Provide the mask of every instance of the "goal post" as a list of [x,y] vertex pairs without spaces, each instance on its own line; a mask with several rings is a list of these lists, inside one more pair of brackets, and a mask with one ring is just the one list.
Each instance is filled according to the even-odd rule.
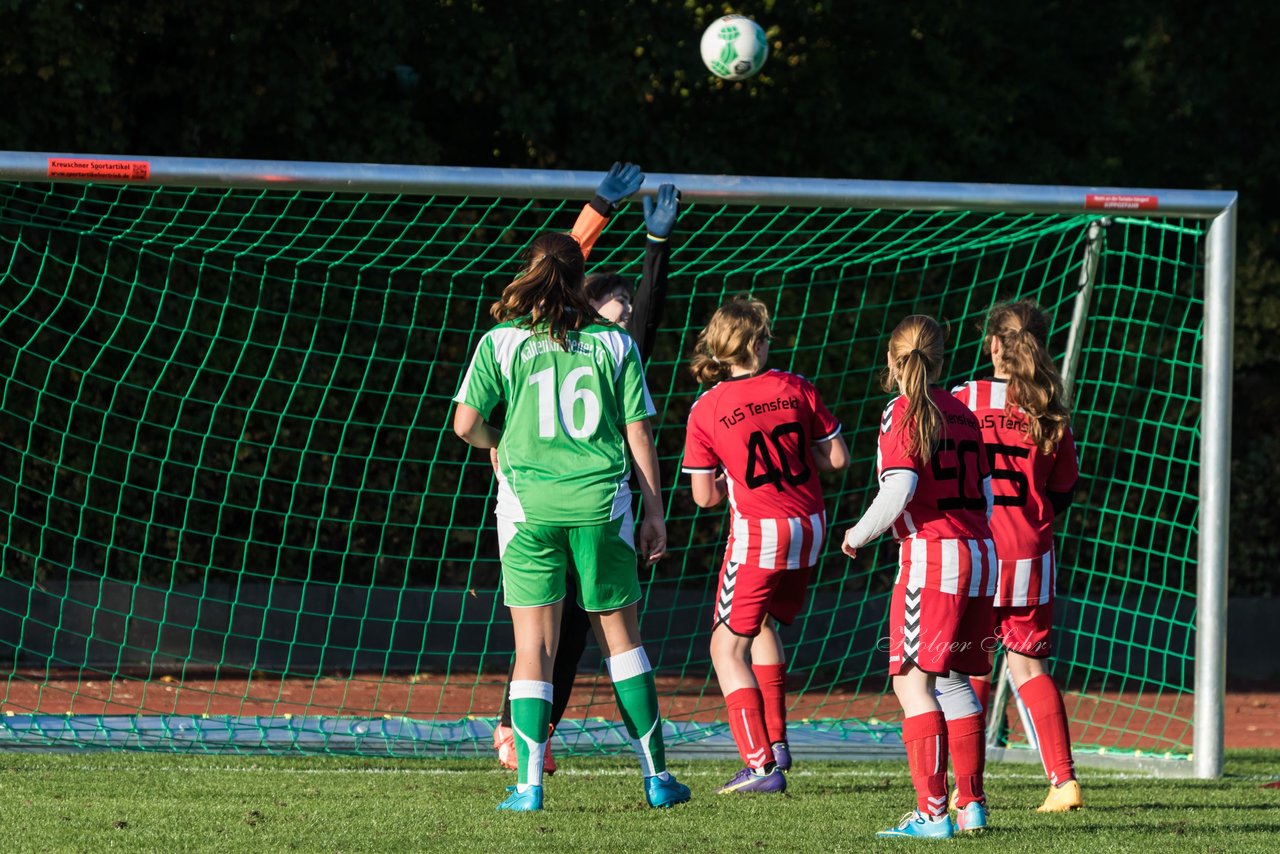
[[[568,229],[601,175],[584,172],[0,152],[0,662],[0,747],[92,747],[189,751],[472,755],[486,750],[513,645],[499,597],[489,468],[449,430],[450,399],[495,297],[535,232]],[[670,180],[684,194],[671,257],[665,319],[647,367],[671,530],[671,557],[643,582],[642,629],[657,671],[671,753],[723,755],[732,749],[705,647],[725,514],[695,508],[678,473],[685,415],[698,390],[684,367],[698,331],[725,296],[751,290],[772,308],[778,339],[770,363],[810,376],[845,427],[853,464],[826,482],[830,528],[842,531],[874,494],[875,428],[886,397],[876,381],[887,334],[905,313],[931,312],[948,325],[948,383],[983,371],[979,324],[995,300],[1033,296],[1052,316],[1051,353],[1068,367],[1083,476],[1076,503],[1059,526],[1059,596],[1054,655],[1081,764],[1118,762],[1167,774],[1219,777],[1222,761],[1236,193],[1215,191],[648,174],[641,195]],[[815,575],[811,605],[783,636],[792,657],[789,702],[798,755],[872,756],[900,753],[900,715],[886,681],[882,638],[895,554],[882,546],[851,562],[829,546]],[[587,754],[626,748],[597,655],[587,653],[556,749]],[[639,277],[644,236],[639,204],[619,211],[596,245],[588,267]],[[997,751],[1012,759],[1030,753],[1014,715]]]
[[1234,199],[1212,218],[1206,239],[1204,369],[1202,382],[1203,410],[1203,443],[1199,489],[1201,505],[1198,551],[1195,694],[1196,727],[1194,732],[1193,759],[1197,778],[1216,778],[1222,775],[1225,724],[1224,709],[1226,674],[1227,588],[1229,530],[1234,303],[1234,283],[1237,209]]

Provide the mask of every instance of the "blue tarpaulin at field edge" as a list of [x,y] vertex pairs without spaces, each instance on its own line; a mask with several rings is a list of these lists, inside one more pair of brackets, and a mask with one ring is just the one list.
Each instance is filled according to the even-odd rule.
[[[49,715],[6,715],[0,718],[0,749],[57,750],[151,750],[170,753],[322,754],[326,753],[401,756],[463,757],[492,755],[493,718],[465,718],[452,721],[424,721],[401,717],[369,718],[311,716]],[[897,758],[904,752],[898,727],[878,723],[855,726],[835,721],[799,721],[788,725],[788,740],[798,758]],[[621,722],[599,719],[564,719],[557,728],[552,746],[566,754],[603,755],[630,751],[630,743]],[[727,725],[666,721],[663,728],[668,755],[684,757],[726,758],[738,754]]]

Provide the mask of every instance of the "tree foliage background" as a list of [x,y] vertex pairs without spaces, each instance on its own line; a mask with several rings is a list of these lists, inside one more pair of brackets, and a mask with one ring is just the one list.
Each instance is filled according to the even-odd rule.
[[[1209,4],[1144,0],[1095,7],[1063,2],[996,4],[972,0],[712,3],[689,0],[615,0],[606,4],[555,0],[399,0],[354,4],[334,0],[180,3],[157,0],[0,0],[0,148],[14,150],[601,170],[616,158],[637,161],[652,171],[882,179],[1237,190],[1240,194],[1236,318],[1232,562],[1233,592],[1275,592],[1280,514],[1274,484],[1280,481],[1280,271],[1280,120],[1273,76],[1280,5],[1257,3]],[[696,49],[702,29],[728,11],[751,15],[768,29],[772,54],[762,75],[738,85],[715,80],[703,69]]]

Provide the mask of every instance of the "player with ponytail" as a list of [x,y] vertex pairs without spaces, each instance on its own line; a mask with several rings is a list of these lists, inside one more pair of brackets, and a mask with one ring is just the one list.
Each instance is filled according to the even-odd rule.
[[700,334],[690,368],[697,381],[711,387],[695,401],[688,418],[683,471],[690,474],[693,498],[700,507],[713,507],[727,498],[730,505],[730,534],[720,570],[712,619],[711,658],[726,704],[730,729],[745,766],[717,791],[721,794],[784,793],[792,760],[786,734],[785,655],[775,623],[790,624],[804,605],[811,571],[821,555],[827,516],[818,472],[843,469],[849,459],[840,426],[808,379],[789,372],[766,368],[772,331],[768,309],[760,300],[738,296],[720,307]]
[[[602,319],[628,330],[638,346],[642,361],[647,361],[653,350],[663,313],[670,251],[670,238],[678,215],[679,193],[674,184],[662,184],[655,195],[645,197],[643,207],[647,233],[642,277],[638,288],[633,291],[632,280],[617,273],[605,272],[590,275],[585,279],[583,291],[594,312]],[[591,629],[590,617],[577,603],[576,581],[571,573],[566,576],[566,594],[552,676],[552,705],[550,723],[553,732],[560,723],[568,707]],[[510,686],[513,671],[508,673],[493,742],[500,764],[512,771],[518,770],[516,745],[511,715]],[[589,225],[597,221],[593,213],[610,212],[614,205],[609,201],[630,188],[612,189],[611,175],[607,175],[594,201],[585,208],[580,218],[574,233],[590,234]],[[544,773],[551,776],[557,768],[549,741],[544,757]],[[494,469],[499,470],[495,448],[491,452]],[[583,255],[589,255],[590,243],[583,239]]]
[[524,317],[529,328],[537,328],[563,349],[568,347],[568,332],[577,330],[596,315],[582,289],[570,284],[583,281],[585,260],[579,244],[569,233],[547,232],[535,238],[530,246],[527,265],[523,273],[505,287],[500,296],[490,307],[490,315],[500,323]]
[[[552,675],[569,570],[576,574],[578,603],[589,614],[613,684],[620,712],[641,763],[646,797],[652,807],[666,807],[689,800],[690,791],[666,771],[655,679],[638,631],[637,553],[649,565],[665,554],[666,535],[657,456],[649,420],[656,412],[646,385],[638,350],[627,331],[599,319],[584,294],[584,254],[581,242],[568,233],[542,233],[531,242],[524,268],[490,309],[498,324],[481,338],[455,399],[454,432],[474,448],[497,449],[498,497],[496,511],[504,599],[512,614],[516,649],[510,701],[518,770],[517,782],[498,809],[523,811],[543,809],[543,767],[553,700]],[[635,463],[644,516],[637,535],[632,519],[631,460]],[[503,429],[486,420],[500,403],[507,404]]]
[[935,320],[925,315],[911,315],[899,323],[889,339],[884,389],[899,392],[882,413],[877,460],[879,491],[857,524],[845,533],[843,550],[850,556],[891,528],[899,545],[899,569],[891,597],[889,617],[889,673],[904,714],[902,736],[917,797],[916,809],[878,836],[949,839],[955,831],[947,809],[946,773],[949,756],[961,791],[958,820],[961,832],[986,827],[985,797],[982,788],[985,744],[979,706],[967,677],[987,673],[991,669],[984,643],[991,630],[996,554],[989,525],[991,480],[979,425],[974,415],[936,383],[942,373],[944,354],[943,332]]
[[[998,551],[998,583],[995,603],[996,635],[1006,651],[1010,676],[1031,720],[1051,788],[1039,811],[1056,812],[1078,809],[1082,804],[1080,788],[1075,776],[1064,702],[1045,663],[1051,651],[1050,639],[1055,583],[1053,520],[1069,506],[1079,473],[1062,381],[1047,352],[1048,319],[1036,302],[1024,300],[996,305],[988,315],[984,348],[993,361],[994,377],[958,385],[952,393],[978,417],[994,479],[994,506],[992,528]],[[984,707],[991,691],[989,677],[975,678],[973,685]]]

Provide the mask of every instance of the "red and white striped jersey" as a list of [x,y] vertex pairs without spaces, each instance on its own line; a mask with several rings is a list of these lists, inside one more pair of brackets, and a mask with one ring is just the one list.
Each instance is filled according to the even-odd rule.
[[1053,599],[1056,580],[1055,553],[1051,550],[1037,557],[1006,560],[1002,558],[998,561],[999,582],[994,605],[998,607],[1019,607],[1051,603]]
[[941,388],[930,387],[930,394],[942,414],[942,431],[932,455],[926,460],[907,452],[907,438],[912,425],[907,416],[908,399],[900,395],[890,402],[882,414],[877,463],[879,476],[896,469],[912,470],[918,478],[914,494],[893,526],[894,537],[900,541],[900,569],[897,581],[911,589],[930,589],[959,595],[988,596],[995,592],[995,552],[988,523],[984,481],[990,475],[975,417]]
[[927,589],[974,598],[997,595],[997,553],[993,539],[931,539],[913,537],[900,541],[899,572],[895,583],[912,590]]
[[1054,510],[1048,493],[1072,491],[1080,475],[1073,435],[1068,427],[1054,453],[1044,454],[1028,437],[1026,412],[1006,399],[1007,385],[1003,380],[985,379],[965,383],[953,389],[954,396],[978,418],[993,478],[994,507],[991,526],[999,557],[1000,579],[996,605],[1017,607],[1051,602],[1055,578],[1053,531]]
[[907,442],[912,425],[907,416],[908,399],[902,396],[894,398],[882,413],[876,466],[880,477],[896,469],[911,470],[917,475],[917,485],[913,496],[893,525],[894,537],[899,540],[915,537],[927,539],[988,539],[991,535],[986,513],[987,508],[983,481],[990,475],[987,457],[982,451],[982,437],[975,416],[941,388],[931,387],[930,394],[942,414],[942,431],[931,456],[926,459],[908,453]]
[[823,403],[815,387],[804,377],[781,370],[768,370],[759,374],[721,381],[695,401],[688,420],[683,465],[684,473],[725,474],[732,519],[728,548],[730,561],[767,569],[799,569],[817,564],[825,529],[825,508],[818,474],[810,453],[813,445],[835,439],[841,432],[840,424]]
[[826,527],[825,509],[805,517],[763,518],[751,519],[733,511],[731,528],[726,553],[727,559],[736,563],[763,569],[800,569],[816,565],[820,556]]

